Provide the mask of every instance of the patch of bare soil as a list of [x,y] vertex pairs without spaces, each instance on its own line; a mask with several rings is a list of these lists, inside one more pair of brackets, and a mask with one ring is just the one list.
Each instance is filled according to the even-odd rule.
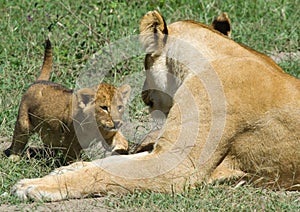
[[46,203],[42,203],[36,202],[28,204],[10,205],[1,205],[0,207],[0,211],[6,212],[21,211],[37,211],[41,212],[60,211],[87,211],[91,212],[106,211],[114,211],[104,206],[104,199],[106,198],[89,198],[87,199],[75,199],[57,202]]
[[300,59],[300,51],[296,51],[298,52],[274,52],[269,55],[276,63],[280,63],[287,60],[295,60]]

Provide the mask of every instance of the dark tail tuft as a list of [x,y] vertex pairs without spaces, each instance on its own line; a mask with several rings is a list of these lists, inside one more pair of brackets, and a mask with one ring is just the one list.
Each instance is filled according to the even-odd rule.
[[52,57],[52,49],[50,40],[48,37],[45,42],[45,46],[44,59],[42,69],[38,78],[36,79],[39,80],[44,80],[48,81],[50,78],[50,76],[52,68],[52,62],[53,64]]

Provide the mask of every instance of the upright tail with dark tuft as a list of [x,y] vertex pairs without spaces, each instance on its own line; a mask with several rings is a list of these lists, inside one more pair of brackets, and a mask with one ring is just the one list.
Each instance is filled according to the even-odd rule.
[[48,38],[45,42],[45,46],[44,59],[42,69],[38,78],[36,79],[39,80],[44,80],[48,81],[50,78],[50,76],[52,68],[52,49],[50,39]]

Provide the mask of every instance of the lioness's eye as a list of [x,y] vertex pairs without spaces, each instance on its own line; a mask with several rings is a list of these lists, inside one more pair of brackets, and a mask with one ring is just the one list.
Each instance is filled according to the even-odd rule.
[[105,111],[108,111],[108,107],[106,106],[100,106],[101,109]]
[[121,109],[122,111],[124,107],[122,106],[124,105],[120,105],[116,108],[120,111]]

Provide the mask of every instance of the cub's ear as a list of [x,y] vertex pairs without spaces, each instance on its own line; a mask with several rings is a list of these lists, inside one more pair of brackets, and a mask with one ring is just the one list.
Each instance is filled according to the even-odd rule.
[[130,85],[126,84],[122,85],[122,86],[118,88],[118,90],[121,94],[123,99],[124,105],[126,105],[128,100],[130,96],[131,89]]
[[158,56],[160,55],[166,41],[168,32],[167,26],[163,17],[156,11],[151,11],[146,14],[143,17],[140,22],[140,41],[143,46],[144,47],[147,54],[151,54],[151,56]]
[[76,92],[77,102],[78,106],[82,108],[86,107],[89,103],[93,102],[95,97],[95,89],[89,88],[85,88],[81,89]]
[[221,13],[212,23],[212,27],[216,30],[229,37],[230,37],[231,31],[231,23],[230,18],[229,18],[227,13],[225,12],[223,13]]

